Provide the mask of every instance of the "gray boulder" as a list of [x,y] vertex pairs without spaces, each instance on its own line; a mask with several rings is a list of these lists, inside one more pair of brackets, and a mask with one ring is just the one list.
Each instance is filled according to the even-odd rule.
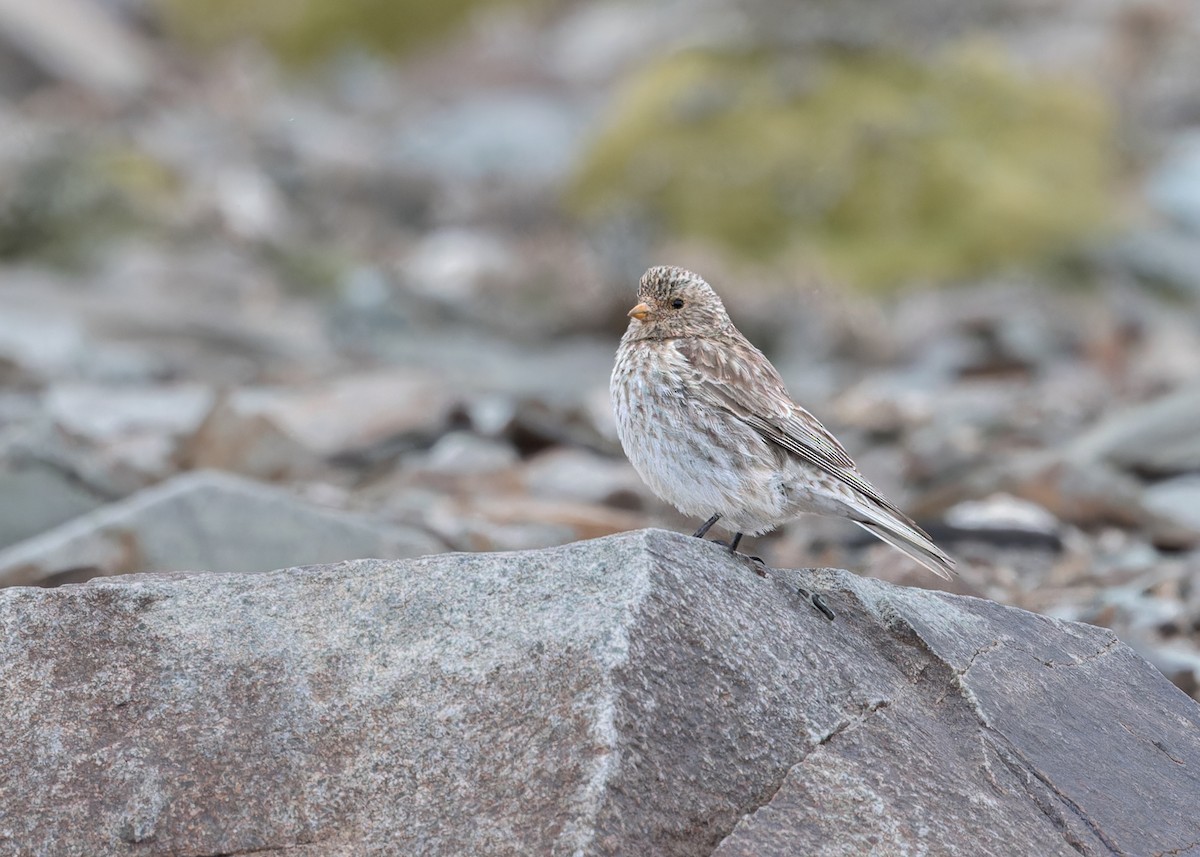
[[306,502],[279,488],[215,470],[185,473],[66,522],[50,530],[0,550],[0,586],[76,582],[99,576],[158,570],[216,569],[229,572],[263,572],[294,563],[329,562],[352,556],[403,558],[446,550],[440,540],[419,529],[400,526]]
[[1066,454],[1072,461],[1088,464],[1109,463],[1125,469],[1165,476],[1200,470],[1200,384],[1195,382],[1158,398],[1120,411],[1106,418],[1067,446]]
[[[1156,854],[1200,851],[1200,708],[1106,630],[1047,618],[972,598],[901,588],[839,570],[769,571],[767,580],[711,543],[649,529],[524,554],[444,554],[399,562],[365,560],[252,575],[139,575],[53,589],[11,588],[0,597],[0,855],[532,855],[568,855]],[[831,624],[796,594],[798,584],[820,592],[839,617]]]
[[102,505],[106,500],[61,469],[52,467],[40,462],[25,461],[0,463],[0,498],[4,498],[0,515],[0,548],[25,539]]

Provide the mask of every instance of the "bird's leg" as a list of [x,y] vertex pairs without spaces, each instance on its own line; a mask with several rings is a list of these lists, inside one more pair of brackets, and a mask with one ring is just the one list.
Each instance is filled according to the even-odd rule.
[[738,545],[743,537],[743,532],[736,532],[729,546],[729,552],[732,554],[736,554]]
[[711,528],[720,518],[721,516],[718,512],[711,517],[702,525],[701,525],[693,535],[693,537],[699,538],[703,538]]

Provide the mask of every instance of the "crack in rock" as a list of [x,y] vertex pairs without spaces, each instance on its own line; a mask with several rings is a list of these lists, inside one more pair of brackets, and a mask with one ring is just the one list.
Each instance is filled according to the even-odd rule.
[[1118,721],[1120,726],[1127,732],[1139,740],[1148,742],[1157,750],[1163,754],[1175,764],[1180,765],[1186,765],[1185,761],[1174,754],[1164,743],[1161,739],[1151,739],[1137,732],[1124,722]]
[[973,652],[965,666],[960,669],[954,669],[955,677],[960,679],[966,675],[974,665],[977,659],[983,655],[994,651],[1002,646],[1005,641],[997,639],[986,645],[978,648]]
[[[196,855],[196,857],[250,857],[250,855],[281,853],[291,850],[294,846],[292,845],[280,845],[278,846],[267,846],[260,848],[253,848],[229,852],[221,852],[203,855]],[[310,843],[298,843],[294,847],[301,847]]]
[[1060,790],[1017,749],[1006,736],[985,725],[993,749],[1022,786],[1040,812],[1060,831],[1069,845],[1081,854],[1092,855],[1095,851],[1070,828],[1064,808],[1084,825],[1089,832],[1113,855],[1127,854],[1101,830],[1078,804]]
[[[1056,787],[1046,775],[1037,769],[1025,755],[1013,745],[1010,739],[992,726],[975,695],[964,679],[979,657],[1002,646],[1005,641],[998,639],[976,649],[964,667],[958,668],[936,651],[907,617],[898,610],[892,610],[885,626],[900,643],[914,646],[926,656],[930,665],[938,665],[950,671],[951,680],[948,689],[933,701],[938,705],[955,691],[972,711],[977,721],[981,739],[990,745],[1025,790],[1037,808],[1062,834],[1069,845],[1081,854],[1090,855],[1095,853],[1090,844],[1082,841],[1069,825],[1064,809],[1069,811],[1113,856],[1125,853],[1105,834],[1078,804]],[[1094,660],[1110,652],[1120,641],[1114,634],[1099,651],[1069,663],[1042,662],[1046,667],[1074,666]]]
[[1051,660],[1042,660],[1041,663],[1048,668],[1073,667],[1091,662],[1107,654],[1121,642],[1114,634],[1107,643],[1097,651],[1084,657],[1076,658],[1069,662],[1059,662]]
[[[888,707],[892,703],[886,699],[878,699],[859,703],[859,709],[858,713],[846,719],[840,720],[834,728],[819,738],[813,749],[826,744],[836,736],[859,726],[867,720],[871,714]],[[809,754],[805,754],[798,764],[802,764]]]
[[891,700],[881,698],[859,702],[857,713],[841,720],[830,730],[817,738],[812,748],[793,764],[789,766],[772,786],[746,811],[740,817],[721,838],[712,853],[719,849],[722,843],[731,836],[743,820],[752,816],[762,809],[770,805],[792,772],[804,764],[807,760],[818,748],[827,744],[835,737],[860,726],[874,714],[889,707]]

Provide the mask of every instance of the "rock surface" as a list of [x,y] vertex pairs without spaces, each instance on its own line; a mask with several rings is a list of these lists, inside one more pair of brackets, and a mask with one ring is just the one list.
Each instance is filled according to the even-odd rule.
[[220,569],[224,571],[263,572],[291,563],[331,562],[349,556],[410,557],[445,549],[435,537],[415,528],[393,525],[307,503],[279,489],[240,477],[213,471],[198,471],[184,474],[67,522],[55,528],[0,551],[0,586],[78,582],[92,577],[158,570]]
[[[400,562],[367,560],[254,575],[140,575],[54,589],[0,590],[0,854],[26,855],[693,854],[1185,854],[1200,848],[1200,708],[1106,630],[1055,620],[975,599],[901,588],[841,571],[771,571],[765,581],[712,545],[655,529],[547,550],[495,555],[441,555]],[[830,624],[795,594],[797,584],[821,591],[839,617]]]

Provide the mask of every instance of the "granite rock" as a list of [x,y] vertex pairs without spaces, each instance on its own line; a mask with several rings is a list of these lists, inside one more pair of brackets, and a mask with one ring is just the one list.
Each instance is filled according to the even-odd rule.
[[[725,855],[1182,853],[1200,840],[1200,708],[1107,631],[959,596],[904,589],[837,570],[770,571],[767,580],[710,543],[649,529],[537,552],[434,556],[399,562],[365,560],[254,575],[138,575],[52,589],[10,588],[0,595],[0,853],[33,855],[402,854]],[[839,616],[831,624],[796,594],[798,584],[820,592]]]

